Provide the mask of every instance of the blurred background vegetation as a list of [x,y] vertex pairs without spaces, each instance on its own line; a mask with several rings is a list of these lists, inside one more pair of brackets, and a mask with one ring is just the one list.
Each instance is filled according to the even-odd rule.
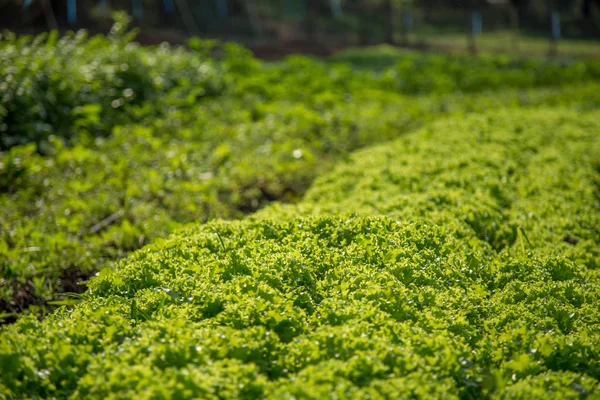
[[141,30],[137,41],[146,44],[157,44],[161,42],[184,43],[190,35],[238,41],[249,47],[261,58],[275,58],[291,53],[329,54],[343,47],[384,43],[449,52],[497,52],[518,53],[533,56],[557,55],[583,57],[600,57],[600,46],[596,43],[600,35],[600,0],[467,0],[459,1],[437,0],[80,0],[0,0],[0,27],[19,33],[37,33],[50,29],[57,29],[63,31],[84,28],[93,33],[106,33],[110,29],[112,11],[125,10],[133,16],[135,26]]

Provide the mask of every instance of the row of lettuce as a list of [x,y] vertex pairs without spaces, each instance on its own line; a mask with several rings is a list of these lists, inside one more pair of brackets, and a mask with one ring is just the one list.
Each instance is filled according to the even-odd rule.
[[133,254],[91,280],[90,289],[72,309],[62,309],[41,321],[29,315],[0,332],[0,393],[9,398],[233,398],[315,399],[320,398],[463,398],[566,399],[594,398],[600,391],[600,329],[598,324],[600,295],[600,113],[556,107],[527,110],[510,109],[444,119],[388,143],[356,152],[318,179],[299,204],[273,204],[240,221],[216,220],[188,227]]

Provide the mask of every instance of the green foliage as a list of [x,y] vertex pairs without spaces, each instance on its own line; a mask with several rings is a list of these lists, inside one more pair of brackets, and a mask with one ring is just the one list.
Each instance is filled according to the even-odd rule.
[[33,37],[3,33],[0,42],[0,89],[2,96],[0,107],[0,150],[32,141],[38,143],[43,142],[51,135],[66,139],[73,138],[81,128],[95,135],[107,135],[114,125],[139,119],[140,111],[152,107],[152,113],[162,113],[164,98],[177,88],[177,97],[191,96],[196,100],[218,96],[226,89],[225,75],[221,71],[225,66],[213,59],[201,58],[181,49],[171,49],[167,46],[146,49],[131,41],[132,37],[123,32],[123,22],[115,24],[110,37],[95,36],[90,39],[83,30],[60,37],[54,32]]
[[[23,398],[585,398],[599,394],[600,209],[600,92],[593,62],[559,65],[499,59],[462,59],[412,56],[374,72],[337,60],[325,62],[294,56],[273,65],[259,62],[240,47],[193,39],[188,50],[164,46],[143,48],[131,44],[120,21],[110,38],[64,37],[63,50],[50,39],[10,39],[2,43],[10,67],[28,89],[22,92],[6,78],[9,98],[3,103],[5,151],[0,154],[0,319],[31,313],[0,329],[0,398]],[[30,75],[19,54],[33,49],[49,65]],[[114,87],[133,89],[136,97],[112,109]],[[114,80],[108,72],[122,58],[131,68]],[[291,203],[272,205],[239,222],[224,221],[218,218],[241,218],[275,200]],[[78,282],[92,276],[87,293],[77,296]],[[96,87],[88,93],[83,82],[87,68]],[[64,93],[58,103],[44,99],[45,93]],[[51,127],[46,131],[29,130],[30,121]],[[64,306],[41,321],[36,317],[55,306]],[[38,101],[48,113],[29,111]],[[351,153],[379,141],[386,143]]]
[[436,92],[448,92],[459,91],[470,92],[503,88],[527,88],[554,85],[570,84],[587,80],[591,77],[600,79],[600,61],[557,62],[528,60],[520,60],[505,56],[483,56],[479,57],[440,55],[429,55],[425,57],[417,55],[410,57],[404,57],[389,71],[388,76],[398,89],[403,92],[418,94]]
[[334,171],[318,178],[300,205],[268,208],[258,215],[274,218],[278,215],[353,212],[369,215],[385,215],[401,220],[420,218],[446,226],[456,226],[457,234],[469,232],[498,251],[508,251],[515,254],[560,254],[594,269],[600,267],[600,217],[598,213],[600,197],[598,168],[600,157],[599,112],[575,112],[552,108],[527,112],[508,110],[464,118],[449,119],[432,124],[420,132],[395,141],[354,153],[348,162],[339,164]]
[[349,49],[333,57],[334,62],[349,63],[358,69],[373,69],[381,71],[381,84],[389,88],[403,93],[420,94],[463,92],[468,93],[495,90],[502,88],[529,88],[549,86],[558,86],[600,78],[600,64],[599,60],[563,61],[556,61],[529,59],[521,59],[508,56],[484,55],[477,57],[464,55],[426,54],[410,51],[400,51],[392,47],[383,45],[365,49]]
[[[0,351],[1,388],[7,396],[86,397],[152,398],[156,397],[273,398],[350,398],[443,397],[576,398],[597,392],[600,375],[597,320],[600,286],[598,273],[598,164],[600,150],[598,112],[585,114],[556,110],[512,111],[442,121],[393,143],[359,152],[349,161],[318,180],[301,206],[271,207],[249,220],[198,225],[146,247],[91,281],[89,292],[73,311],[63,310],[40,322],[28,317],[3,330]],[[296,217],[299,213],[381,213],[389,217]]]
[[[424,85],[416,92],[431,90],[434,95],[417,97],[400,94],[392,78],[397,67],[373,73],[336,60],[326,62],[295,56],[274,64],[261,63],[237,45],[191,39],[188,49],[165,46],[141,47],[132,43],[125,19],[117,21],[110,36],[87,38],[84,32],[59,38],[54,34],[34,38],[6,36],[1,42],[5,91],[2,141],[12,148],[0,153],[0,303],[2,312],[44,314],[52,302],[65,300],[59,293],[84,290],[80,283],[105,266],[158,237],[167,237],[179,224],[216,218],[238,218],[274,200],[296,202],[318,174],[353,150],[390,139],[439,116],[504,107],[555,103],[591,109],[600,103],[598,84],[590,82],[561,89],[505,91],[501,94],[466,95]],[[578,63],[585,73],[572,77],[567,66],[557,83],[596,76]],[[482,62],[460,61],[475,74]],[[412,57],[409,62],[430,64],[430,56]],[[455,89],[480,90],[484,87],[467,87],[460,81]],[[442,76],[444,72],[438,67],[431,76]],[[494,76],[488,69],[481,83]],[[454,75],[439,79],[453,81]]]

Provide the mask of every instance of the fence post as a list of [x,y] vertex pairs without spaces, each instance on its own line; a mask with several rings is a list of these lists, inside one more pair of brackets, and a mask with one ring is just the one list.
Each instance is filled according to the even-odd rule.
[[77,4],[76,0],[68,0],[67,3],[67,17],[68,23],[72,25],[76,23],[77,21]]
[[480,12],[476,11],[472,11],[471,16],[471,30],[469,40],[469,50],[471,54],[477,54],[476,38],[482,31],[482,18]]
[[133,16],[137,19],[142,19],[143,17],[143,1],[141,0],[133,0],[132,4],[132,8]]
[[173,0],[163,0],[163,5],[164,9],[167,14],[172,14],[175,10],[175,6],[173,2]]
[[223,21],[227,21],[229,12],[228,11],[228,7],[227,0],[216,0],[216,7],[219,18]]
[[557,56],[558,52],[558,42],[561,37],[560,14],[556,11],[552,11],[551,16],[551,23],[552,33],[549,52],[549,57],[553,57]]
[[404,45],[408,45],[408,35],[412,29],[413,25],[413,21],[412,16],[410,9],[406,9],[403,11],[402,20],[402,44]]
[[341,4],[340,0],[330,0],[330,4],[332,15],[335,19],[339,19],[342,15],[342,11]]
[[106,0],[99,0],[98,6],[102,12],[102,14],[105,18],[108,17],[108,1]]

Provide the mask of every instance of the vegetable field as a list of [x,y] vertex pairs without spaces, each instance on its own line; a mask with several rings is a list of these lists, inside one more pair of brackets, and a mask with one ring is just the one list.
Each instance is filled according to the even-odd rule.
[[562,61],[424,54],[381,47],[349,51],[327,60],[295,56],[273,63],[262,62],[238,45],[192,39],[187,47],[138,46],[122,17],[107,37],[88,37],[84,32],[65,36],[16,37],[4,32],[0,44],[0,321],[0,398],[212,398],[315,398],[502,398],[533,399],[598,398],[600,392],[600,62],[595,60]]

